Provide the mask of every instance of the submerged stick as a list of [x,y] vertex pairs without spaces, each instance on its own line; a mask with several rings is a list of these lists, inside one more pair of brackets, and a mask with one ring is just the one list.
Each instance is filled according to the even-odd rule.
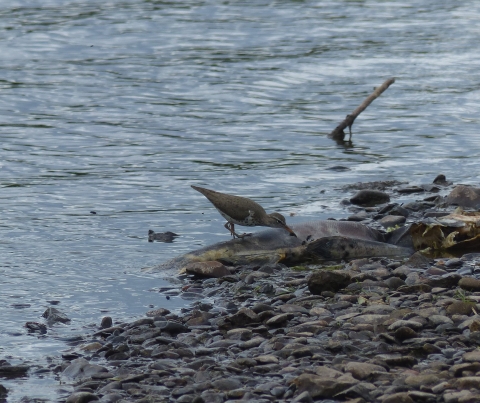
[[350,134],[349,141],[351,141],[352,134],[351,129],[354,122],[358,115],[362,112],[378,97],[392,84],[396,81],[393,77],[384,82],[381,86],[376,88],[373,93],[366,98],[361,105],[358,106],[351,114],[347,115],[345,119],[328,135],[328,137],[340,142],[344,141],[345,136],[344,129],[348,127]]

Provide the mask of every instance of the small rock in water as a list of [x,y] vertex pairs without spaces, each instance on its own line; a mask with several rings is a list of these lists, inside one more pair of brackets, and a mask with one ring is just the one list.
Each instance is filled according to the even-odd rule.
[[46,334],[47,332],[47,328],[45,324],[43,324],[36,322],[26,322],[25,326],[30,333],[37,332],[35,333]]
[[113,323],[113,321],[111,317],[110,316],[106,316],[102,318],[100,326],[103,330],[104,329],[112,327]]
[[172,243],[175,238],[179,236],[178,234],[169,231],[162,233],[156,233],[152,230],[148,230],[148,241],[151,242],[155,241],[159,241],[167,243]]
[[375,190],[369,190],[366,189],[358,191],[350,200],[351,203],[365,207],[369,207],[374,206],[379,204],[388,203],[390,200],[390,196],[386,193],[381,191]]
[[452,182],[447,181],[446,176],[443,174],[438,174],[433,181],[434,184],[439,185],[447,186],[452,184]]
[[63,313],[57,309],[52,307],[48,307],[42,316],[47,319],[48,324],[51,325],[57,322],[66,323],[70,322],[71,320]]
[[30,368],[29,366],[25,365],[12,365],[4,360],[0,360],[0,377],[11,378],[15,378],[25,376]]

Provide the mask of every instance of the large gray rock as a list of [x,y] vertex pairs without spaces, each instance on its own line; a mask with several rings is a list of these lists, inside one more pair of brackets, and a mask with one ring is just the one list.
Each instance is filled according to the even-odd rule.
[[458,185],[452,190],[445,200],[447,204],[452,205],[452,204],[457,205],[463,207],[467,207],[476,208],[480,206],[480,188],[462,185]]

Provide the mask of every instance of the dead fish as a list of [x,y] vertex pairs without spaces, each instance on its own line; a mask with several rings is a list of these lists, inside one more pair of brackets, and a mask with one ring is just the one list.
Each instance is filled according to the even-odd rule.
[[[324,260],[351,259],[368,256],[408,256],[414,252],[412,248],[406,247],[394,245],[392,241],[398,239],[390,234],[386,235],[376,230],[356,222],[325,220],[319,220],[296,224],[291,227],[298,237],[291,237],[288,232],[274,228],[252,234],[251,236],[219,243],[196,250],[170,260],[161,265],[146,269],[151,272],[162,271],[170,269],[180,270],[190,263],[206,261],[219,261],[228,265],[264,264],[281,262],[288,265],[309,262],[316,262]],[[331,248],[339,248],[339,251],[327,250],[329,246],[327,239],[331,239]]]

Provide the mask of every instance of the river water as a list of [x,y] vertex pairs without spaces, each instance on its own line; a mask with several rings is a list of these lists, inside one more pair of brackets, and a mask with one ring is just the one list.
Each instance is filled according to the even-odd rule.
[[[394,179],[414,183],[431,182],[438,173],[444,173],[450,181],[477,184],[480,165],[479,106],[480,91],[480,3],[427,0],[411,2],[357,1],[200,1],[12,0],[0,3],[0,277],[0,359],[34,366],[28,379],[0,380],[9,390],[9,402],[35,398],[53,401],[63,396],[59,380],[50,374],[35,373],[35,369],[68,349],[67,339],[97,325],[105,314],[117,321],[131,319],[154,307],[178,309],[189,302],[177,297],[165,298],[173,276],[148,275],[140,271],[186,251],[228,238],[223,219],[204,197],[189,187],[193,184],[253,198],[269,210],[295,215],[288,222],[347,215],[338,202],[349,195],[341,186],[361,181]],[[352,144],[337,144],[326,135],[378,85],[392,76],[397,81],[356,120]],[[55,306],[72,319],[70,324],[53,326],[44,338],[28,335],[23,325],[28,321],[42,321],[41,315],[48,306]],[[174,243],[147,243],[148,229],[180,233]]]

